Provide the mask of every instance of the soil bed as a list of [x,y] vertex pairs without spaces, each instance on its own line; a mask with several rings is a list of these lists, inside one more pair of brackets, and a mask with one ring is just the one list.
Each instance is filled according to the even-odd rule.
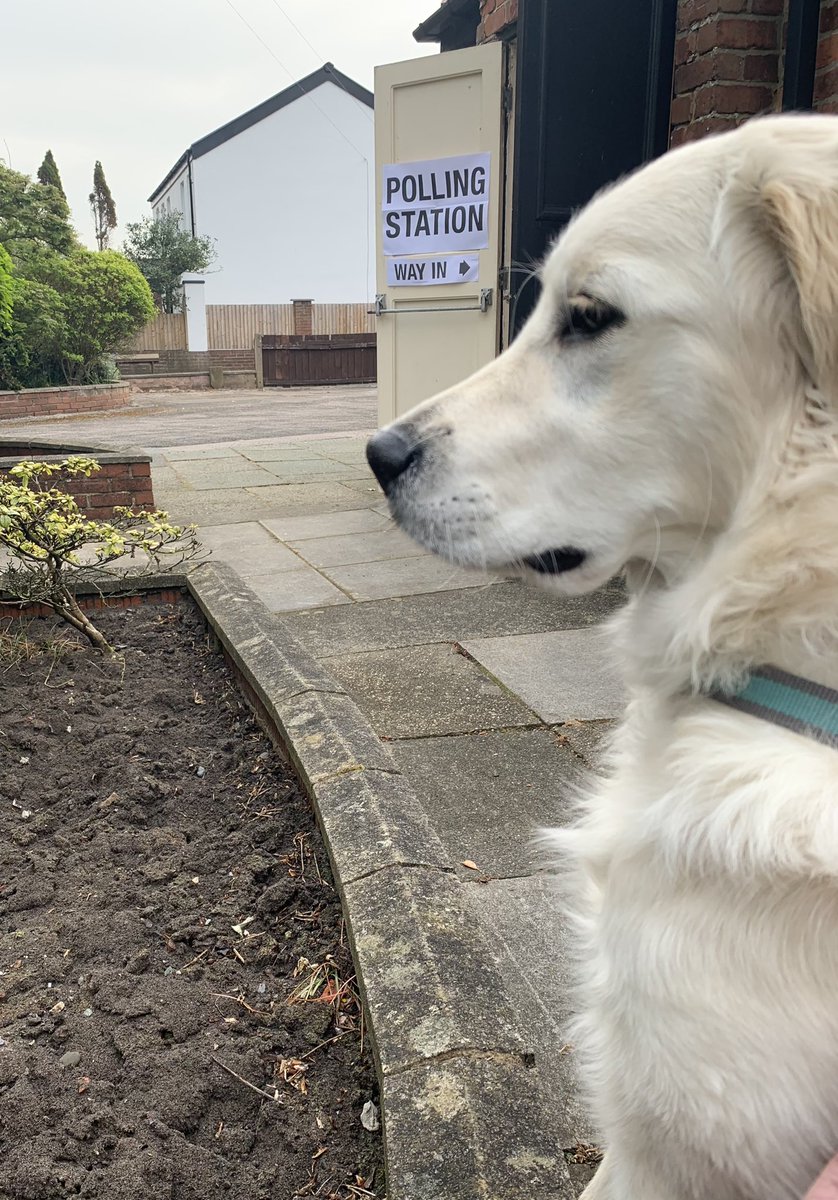
[[186,602],[96,614],[123,661],[108,663],[51,621],[32,621],[17,640],[0,639],[0,1200],[51,1200],[70,1195],[111,1200],[291,1200],[295,1197],[383,1197],[382,1136],[361,1126],[362,1107],[378,1100],[376,1078],[353,985],[353,967],[324,851],[308,801],[244,703],[196,610]]

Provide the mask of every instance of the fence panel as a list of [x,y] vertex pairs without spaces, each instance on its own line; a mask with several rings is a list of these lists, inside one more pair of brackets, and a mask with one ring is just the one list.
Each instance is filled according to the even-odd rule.
[[187,346],[185,313],[164,314],[159,314],[132,339],[121,348],[121,353],[127,354],[149,352],[158,352],[166,350],[185,350]]
[[313,304],[312,309],[312,333],[317,334],[341,334],[372,333],[376,330],[374,313],[367,311],[371,307],[365,303],[348,303],[344,304]]
[[[291,335],[295,333],[293,304],[206,305],[208,349],[253,349],[257,335]],[[336,334],[362,334],[375,332],[375,316],[368,311],[368,304],[363,303],[312,304],[312,333],[317,335]],[[159,352],[165,350],[183,350],[187,349],[185,313],[159,315],[122,349],[124,353]]]

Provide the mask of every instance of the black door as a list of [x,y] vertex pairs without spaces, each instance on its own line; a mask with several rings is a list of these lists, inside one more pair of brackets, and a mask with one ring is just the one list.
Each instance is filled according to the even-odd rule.
[[510,289],[514,330],[519,329],[537,299],[538,284],[526,278],[528,267],[538,262],[575,210],[588,201],[598,189],[665,151],[668,145],[677,0],[523,0],[519,11]]

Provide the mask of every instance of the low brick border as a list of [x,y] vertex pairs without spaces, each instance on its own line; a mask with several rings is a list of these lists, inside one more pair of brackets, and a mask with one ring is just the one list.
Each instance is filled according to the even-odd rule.
[[131,388],[127,382],[112,383],[74,387],[58,387],[38,389],[24,389],[20,391],[0,391],[0,420],[67,414],[91,411],[104,411],[128,406],[131,401]]
[[[147,598],[191,594],[236,674],[242,691],[279,749],[291,760],[313,803],[340,893],[359,980],[369,1020],[381,1090],[388,1200],[573,1200],[575,1194],[558,1140],[541,1105],[532,1052],[522,1037],[491,945],[468,918],[463,885],[408,782],[358,706],[229,567],[208,562],[188,575],[151,576],[136,582],[132,591]],[[101,580],[93,603],[114,595],[122,605],[135,602],[124,581]]]
[[0,431],[0,475],[4,475],[24,458],[51,463],[59,462],[72,454],[95,458],[102,468],[88,479],[82,476],[71,479],[55,476],[55,485],[73,495],[83,513],[93,518],[105,519],[113,514],[114,507],[121,506],[147,510],[155,508],[151,472],[151,456],[133,451],[101,450],[93,447],[28,440],[24,438],[4,437]]

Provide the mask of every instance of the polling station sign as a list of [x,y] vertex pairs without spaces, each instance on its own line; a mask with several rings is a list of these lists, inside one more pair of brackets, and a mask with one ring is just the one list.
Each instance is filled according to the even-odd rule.
[[383,167],[382,195],[383,251],[386,256],[448,253],[459,253],[486,248],[489,243],[489,210],[490,156],[487,152],[439,159],[387,165]]

